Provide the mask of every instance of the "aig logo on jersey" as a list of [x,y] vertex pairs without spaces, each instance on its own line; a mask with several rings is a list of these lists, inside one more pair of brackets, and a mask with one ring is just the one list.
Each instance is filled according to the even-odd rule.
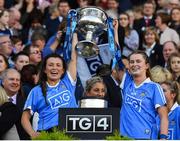
[[81,132],[96,133],[111,133],[112,131],[112,116],[110,115],[66,115],[66,132],[69,133]]
[[60,93],[56,94],[49,98],[48,99],[48,100],[50,104],[52,109],[56,109],[64,106],[68,104],[71,98],[71,96],[69,92],[70,91],[65,90],[67,91],[64,91]]

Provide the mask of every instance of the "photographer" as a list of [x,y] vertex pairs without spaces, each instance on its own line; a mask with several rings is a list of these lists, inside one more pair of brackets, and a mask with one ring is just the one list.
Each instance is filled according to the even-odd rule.
[[67,22],[66,20],[63,20],[59,26],[57,33],[51,37],[50,37],[45,46],[43,50],[43,58],[52,53],[56,53],[62,55],[63,51],[63,47],[65,36],[65,34]]

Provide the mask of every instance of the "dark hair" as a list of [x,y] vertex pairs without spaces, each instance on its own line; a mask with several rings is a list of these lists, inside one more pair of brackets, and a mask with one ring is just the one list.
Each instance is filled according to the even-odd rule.
[[20,52],[14,55],[12,59],[15,63],[16,62],[19,56],[23,55],[28,57],[29,58],[28,54],[26,52],[22,51],[20,51]]
[[2,56],[6,64],[7,68],[9,68],[9,64],[8,59],[5,57],[6,56],[0,53],[0,56]]
[[180,7],[176,7],[172,8],[170,13],[171,19],[172,21],[172,14],[174,10],[179,10],[180,12]]
[[[146,64],[147,64],[151,63],[149,62],[149,58],[145,52],[140,50],[137,50],[133,52],[128,56],[128,60],[130,61],[130,57],[135,54],[139,54],[143,56],[142,57],[144,58]],[[146,76],[149,77],[150,77],[151,80],[151,76],[150,69],[149,67],[146,72]]]
[[37,75],[38,74],[38,70],[36,66],[33,64],[29,64],[24,66],[23,67],[20,73],[21,73],[21,81],[24,83],[29,83],[33,85],[35,85],[33,75]]
[[165,12],[160,12],[156,14],[156,18],[157,17],[159,16],[161,19],[162,23],[168,25],[168,24],[170,21],[170,16]]
[[40,75],[40,84],[42,91],[44,97],[47,104],[48,104],[47,101],[46,97],[47,85],[46,86],[47,76],[45,72],[44,72],[46,69],[47,62],[49,58],[59,58],[62,62],[64,70],[64,75],[63,73],[60,79],[62,79],[64,76],[67,69],[67,68],[64,58],[59,55],[55,53],[54,53],[52,54],[51,54],[45,57],[43,61],[41,70]]
[[171,62],[173,57],[177,57],[180,58],[180,54],[177,52],[173,52],[175,53],[172,53],[168,59],[167,63],[167,67],[170,71],[173,75],[173,71],[171,67]]
[[171,92],[176,94],[175,98],[174,99],[174,104],[177,100],[178,104],[180,104],[180,87],[178,82],[176,81],[165,81],[160,84],[165,84],[169,86],[170,88],[170,90]]
[[46,39],[44,35],[40,33],[34,32],[32,35],[31,39],[32,43],[33,43],[38,40],[42,40],[46,41]]
[[[130,18],[130,17],[128,13],[124,12],[123,12],[119,14],[119,19],[120,21],[120,16],[123,15],[127,16],[129,22]],[[130,25],[130,21],[127,27],[125,27],[125,33],[127,30],[130,35],[129,31],[131,30]]]
[[102,76],[100,77],[105,76],[111,74],[111,70],[110,65],[106,64],[103,64],[99,66],[98,67],[96,71],[96,75],[98,76]]
[[173,44],[175,49],[178,50],[178,45],[173,41],[166,41],[163,45],[163,49],[165,45],[170,42],[171,43]]
[[10,38],[13,44],[15,44],[23,40],[18,36],[16,35],[12,35],[14,36],[10,36]]
[[5,12],[10,12],[6,9],[2,9],[4,10],[0,10],[0,19],[2,17]]

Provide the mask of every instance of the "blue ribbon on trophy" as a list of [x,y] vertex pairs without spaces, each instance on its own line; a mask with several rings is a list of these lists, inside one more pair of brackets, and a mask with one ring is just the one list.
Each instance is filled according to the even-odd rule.
[[114,34],[113,19],[110,17],[107,18],[108,31],[108,35],[109,49],[111,53],[112,57],[112,63],[111,70],[112,68],[113,70],[118,62],[119,69],[122,69],[124,66],[121,59],[121,54],[120,47],[116,46],[118,47],[115,47],[114,38]]
[[76,23],[76,18],[77,14],[76,10],[73,9],[69,11],[67,18],[67,26],[65,40],[63,50],[63,56],[66,62],[68,62],[71,58],[72,41],[72,37],[76,27],[77,21]]

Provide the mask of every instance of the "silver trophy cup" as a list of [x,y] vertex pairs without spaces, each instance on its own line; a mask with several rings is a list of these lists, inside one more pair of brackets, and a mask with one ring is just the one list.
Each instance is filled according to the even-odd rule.
[[85,58],[89,58],[98,55],[99,51],[99,49],[96,43],[96,38],[103,33],[104,30],[107,30],[106,19],[107,21],[107,15],[104,11],[99,8],[95,7],[84,7],[86,8],[81,8],[77,10],[77,28],[76,26],[78,33],[80,33],[82,35],[85,40],[78,42],[78,44],[76,46],[77,53],[81,56]]

